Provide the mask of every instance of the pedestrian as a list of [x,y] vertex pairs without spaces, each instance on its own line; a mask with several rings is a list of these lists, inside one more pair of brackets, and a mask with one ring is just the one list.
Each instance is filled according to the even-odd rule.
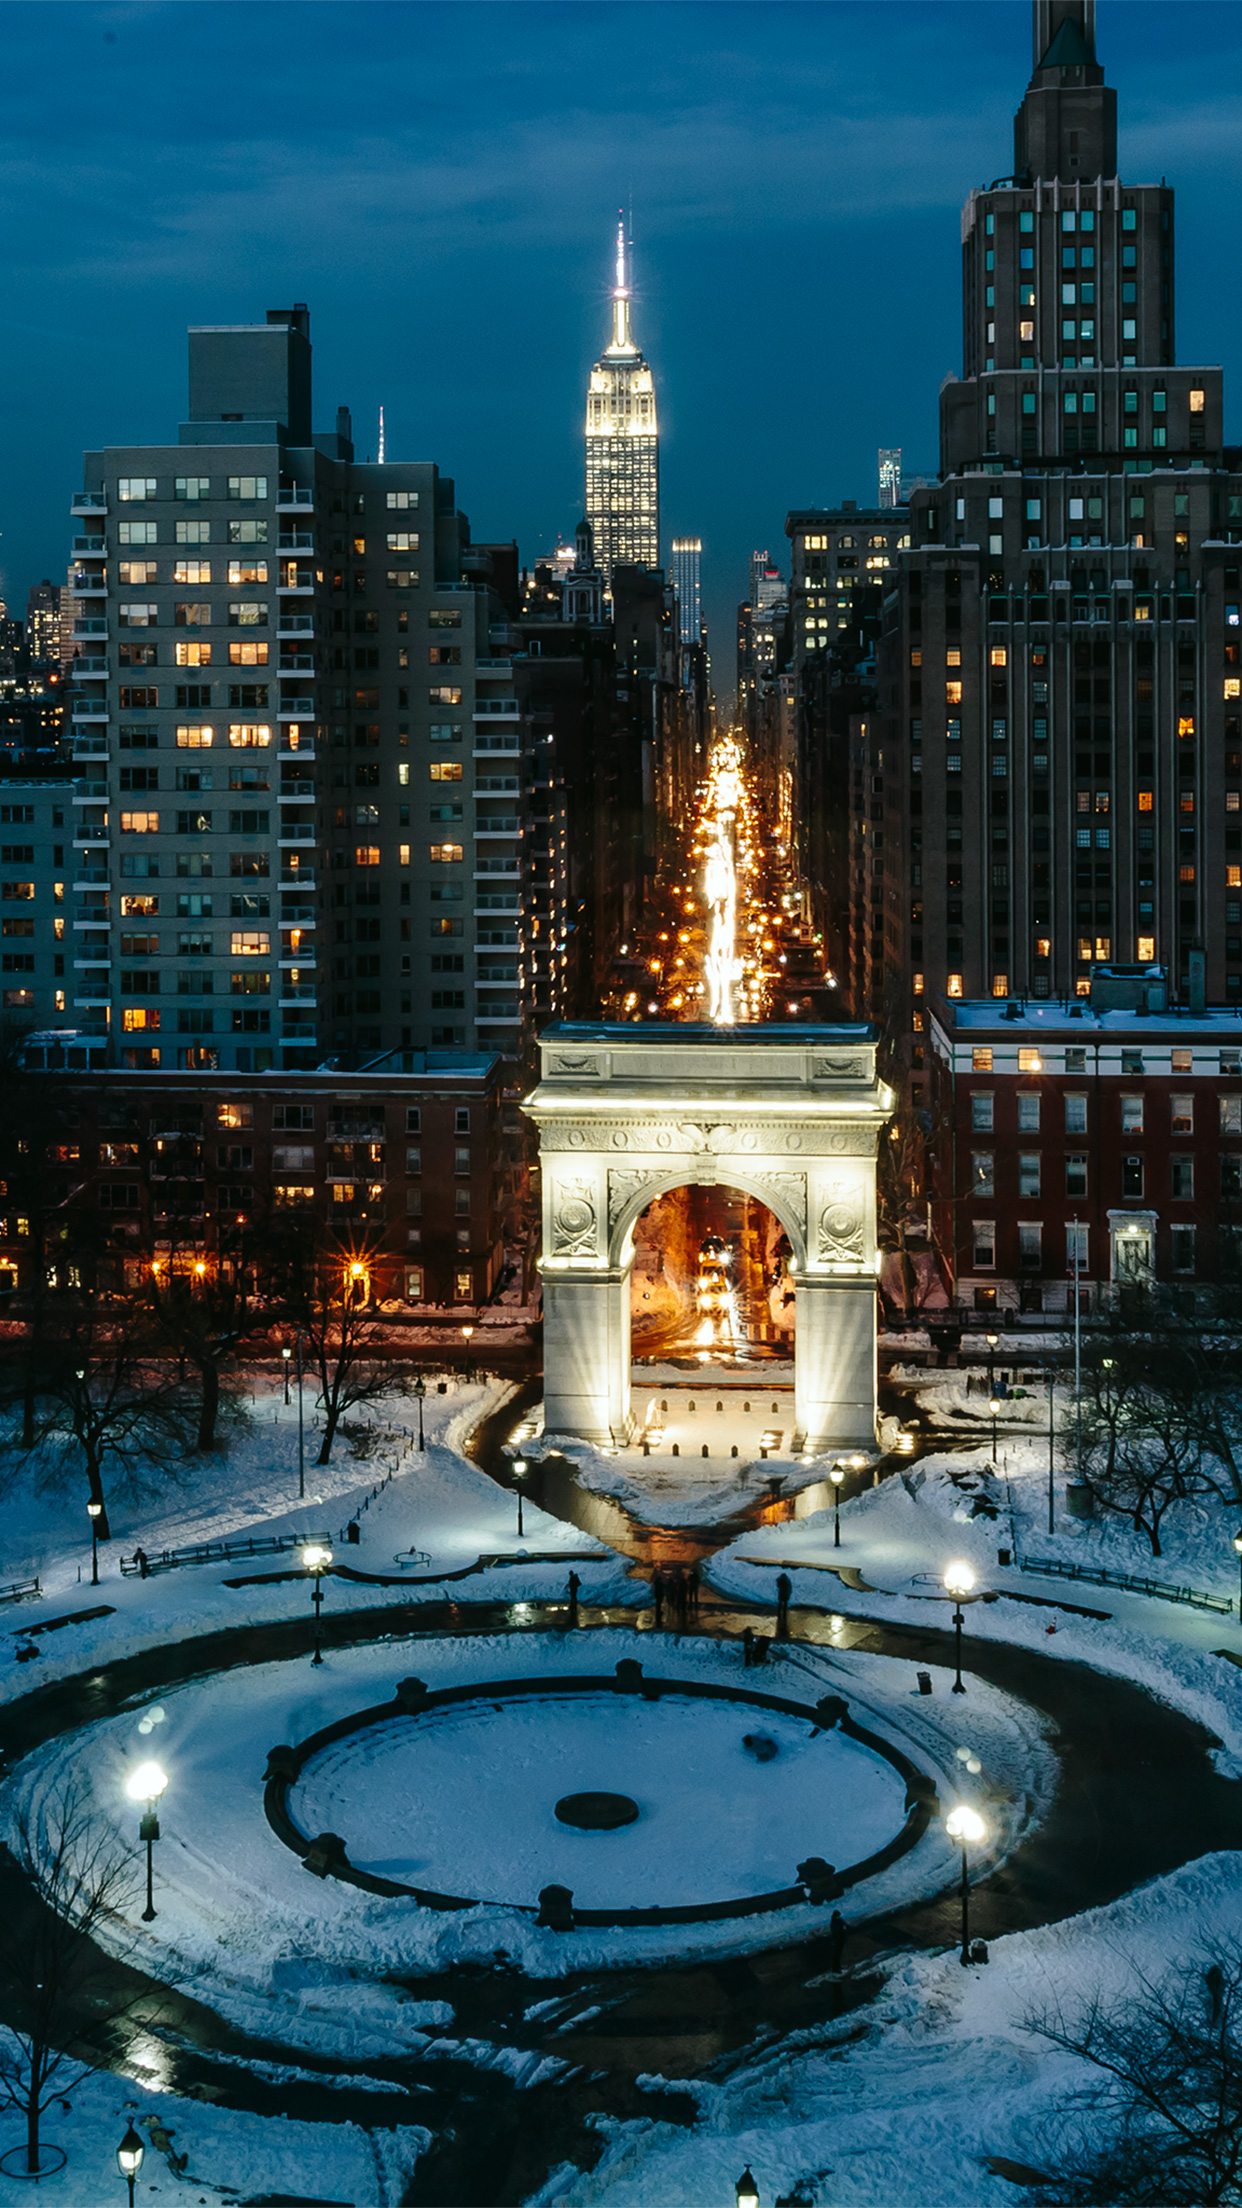
[[652,1575],[652,1585],[654,1605],[654,1628],[659,1631],[662,1627],[665,1598],[665,1576],[661,1567],[655,1566]]
[[579,1590],[581,1583],[580,1576],[572,1568],[568,1577],[569,1625],[570,1630],[577,1628],[579,1623]]
[[139,1575],[143,1580],[150,1576],[148,1558],[146,1553],[140,1546],[135,1548],[134,1559],[139,1568]]
[[792,1591],[792,1583],[787,1573],[781,1572],[776,1583],[778,1601],[777,1624],[776,1630],[777,1638],[783,1640],[789,1637],[789,1607]]
[[755,1638],[753,1629],[749,1626],[744,1629],[742,1637],[744,1660],[744,1668],[752,1668],[754,1661],[754,1644]]
[[833,1909],[829,1929],[830,1951],[830,1970],[836,1974],[841,1971],[846,1932],[846,1926],[839,1910]]
[[701,1587],[701,1572],[700,1567],[697,1562],[690,1568],[687,1579],[688,1608],[697,1619]]

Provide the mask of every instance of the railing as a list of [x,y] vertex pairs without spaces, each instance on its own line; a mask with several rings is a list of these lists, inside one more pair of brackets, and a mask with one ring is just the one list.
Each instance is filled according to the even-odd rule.
[[103,556],[106,548],[104,537],[75,537],[72,541],[72,550],[75,555]]
[[305,890],[313,890],[317,887],[314,870],[310,868],[287,869],[281,868],[279,880],[281,886]]
[[123,1576],[147,1577],[161,1571],[206,1563],[227,1562],[246,1557],[282,1553],[307,1545],[330,1546],[331,1536],[325,1532],[209,1543],[162,1551],[157,1555],[148,1555],[138,1548],[131,1557],[120,1556],[120,1568]]
[[71,504],[71,511],[107,512],[106,496],[99,494],[90,494],[84,492],[74,495]]
[[310,551],[314,549],[314,537],[312,532],[281,532],[278,536],[278,550],[284,552]]
[[315,625],[314,615],[289,613],[282,610],[278,620],[278,633],[314,634]]
[[300,675],[313,672],[315,663],[313,654],[299,653],[282,656],[278,662],[277,673],[282,676],[291,675]]
[[1130,1574],[1056,1559],[1016,1559],[1020,1571],[1039,1576],[1048,1576],[1140,1593],[1229,1616],[1234,1608],[1233,1598],[1208,1593],[1187,1586],[1164,1582],[1147,1576]]
[[279,490],[276,502],[277,511],[301,508],[313,508],[314,494],[312,489],[287,486]]
[[72,634],[75,637],[107,636],[108,626],[106,618],[91,618],[87,619],[74,619]]

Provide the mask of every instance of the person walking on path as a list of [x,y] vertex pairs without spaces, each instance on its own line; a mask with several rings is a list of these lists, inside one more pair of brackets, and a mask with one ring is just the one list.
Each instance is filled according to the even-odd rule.
[[776,1583],[778,1601],[776,1637],[781,1640],[789,1638],[789,1607],[792,1591],[792,1583],[787,1573],[781,1572]]
[[568,1590],[569,1612],[568,1625],[571,1630],[579,1626],[579,1591],[581,1583],[580,1576],[571,1568],[568,1579]]

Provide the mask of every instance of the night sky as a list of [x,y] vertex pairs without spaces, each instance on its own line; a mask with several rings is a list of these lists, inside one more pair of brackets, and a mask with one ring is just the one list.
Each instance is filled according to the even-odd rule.
[[[266,0],[102,6],[0,5],[0,158],[5,210],[0,362],[6,432],[0,452],[0,587],[20,614],[30,581],[63,574],[84,446],[172,440],[185,407],[185,325],[261,319],[268,306],[308,301],[315,349],[317,427],[349,403],[360,454],[374,453],[376,409],[385,403],[390,457],[435,461],[453,477],[477,538],[516,536],[527,560],[572,528],[581,511],[585,372],[605,341],[611,232],[619,202],[632,203],[637,255],[635,333],[656,370],[661,414],[664,534],[700,532],[718,686],[732,687],[732,617],[754,545],[784,556],[788,507],[874,497],[876,445],[901,444],[912,472],[935,468],[938,383],[960,364],[958,209],[968,190],[1011,168],[1011,117],[1030,73],[1030,10],[1023,0],[869,4],[524,4]],[[1122,174],[1135,182],[1166,175],[1178,189],[1178,358],[1225,363],[1228,435],[1242,440],[1236,369],[1242,325],[1237,247],[1242,200],[1242,10],[1230,1],[1100,0],[1099,50],[1120,97]]]

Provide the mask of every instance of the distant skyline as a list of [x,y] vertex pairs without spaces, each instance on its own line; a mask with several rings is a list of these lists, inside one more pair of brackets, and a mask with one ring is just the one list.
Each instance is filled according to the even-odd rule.
[[[637,0],[622,5],[308,0],[133,0],[105,5],[0,4],[0,166],[7,209],[0,387],[9,432],[0,451],[0,589],[19,615],[30,583],[63,577],[83,447],[168,439],[185,412],[185,326],[261,319],[267,306],[310,303],[319,425],[350,405],[359,453],[373,453],[382,402],[390,457],[434,460],[453,477],[477,538],[515,537],[528,564],[581,517],[584,375],[606,339],[615,207],[633,207],[636,339],[655,369],[661,425],[663,558],[675,533],[702,536],[704,602],[718,688],[732,691],[733,619],[756,547],[788,566],[782,520],[790,507],[876,499],[876,447],[900,444],[910,473],[935,469],[937,387],[961,366],[958,210],[968,191],[1011,167],[1011,119],[1031,69],[1028,0],[890,0],[884,5]],[[1227,0],[1100,0],[1098,49],[1120,102],[1122,174],[1135,182],[1165,175],[1178,191],[1178,358],[1225,365],[1227,436],[1242,441],[1238,394],[1242,312],[1228,248],[1242,204],[1242,12]]]

